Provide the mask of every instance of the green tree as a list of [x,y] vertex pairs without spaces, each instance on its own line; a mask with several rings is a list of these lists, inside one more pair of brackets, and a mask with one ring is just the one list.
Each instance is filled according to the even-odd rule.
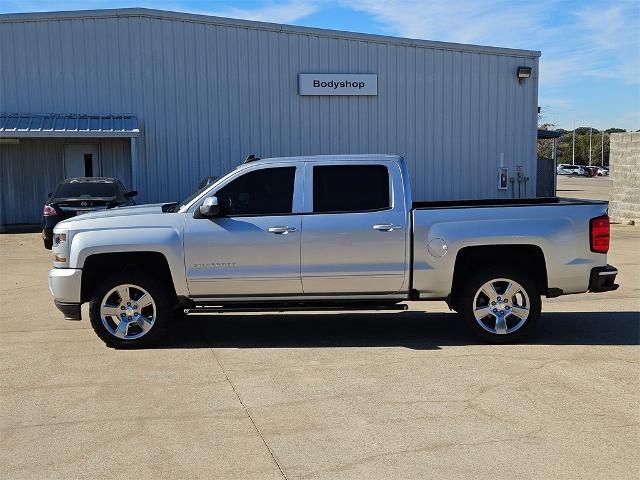
[[599,133],[600,133],[599,130],[596,129],[591,127],[578,127],[580,128],[576,128],[576,135],[582,135],[586,134],[588,137],[591,128],[592,131],[592,134]]
[[[627,131],[619,128],[609,128],[601,131],[597,129],[587,126],[582,126],[575,129],[575,163],[581,165],[589,165],[589,135],[591,130],[591,162],[593,166],[605,165],[609,165],[610,137],[610,133],[623,133]],[[571,164],[573,156],[573,131],[569,131],[562,129],[555,129],[555,131],[562,134],[557,140],[557,163]],[[539,140],[538,143],[537,153],[539,158],[552,158],[553,144],[551,140]],[[554,130],[554,125],[546,123],[539,126],[538,128],[544,130]]]
[[[546,158],[551,159],[553,156],[553,139],[538,139],[537,144],[537,158]],[[538,126],[538,130],[553,130],[554,125],[549,123],[545,123]]]
[[[588,165],[589,161],[589,133],[587,128],[586,134],[579,134],[576,128],[575,147],[575,164]],[[573,132],[568,132],[558,139],[558,163],[572,163],[573,149]],[[592,165],[600,165],[602,153],[602,135],[593,133],[591,140],[591,151]],[[604,134],[604,164],[608,166],[609,160],[609,134]]]

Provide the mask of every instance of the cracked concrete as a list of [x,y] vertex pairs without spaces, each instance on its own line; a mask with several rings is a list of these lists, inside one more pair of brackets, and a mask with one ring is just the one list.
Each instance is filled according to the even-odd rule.
[[38,234],[0,235],[0,478],[157,478],[320,479],[599,478],[636,479],[640,474],[637,452],[640,446],[639,258],[640,228],[615,226],[610,261],[621,269],[621,289],[609,294],[564,297],[544,302],[544,317],[527,344],[503,346],[483,345],[468,335],[444,304],[413,304],[411,311],[399,313],[220,315],[190,317],[163,348],[124,352],[104,347],[85,320],[67,323],[53,306],[45,281],[51,253],[43,250]]

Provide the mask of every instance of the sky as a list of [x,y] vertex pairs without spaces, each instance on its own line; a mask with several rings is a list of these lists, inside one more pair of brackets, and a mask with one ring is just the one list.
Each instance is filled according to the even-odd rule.
[[615,127],[634,131],[640,129],[640,0],[599,1],[547,0],[446,0],[216,0],[1,0],[0,13],[133,7],[144,7],[332,29],[432,40],[516,48],[541,51],[539,103],[542,109],[541,123],[550,123],[570,131],[575,126],[592,126],[599,129]]

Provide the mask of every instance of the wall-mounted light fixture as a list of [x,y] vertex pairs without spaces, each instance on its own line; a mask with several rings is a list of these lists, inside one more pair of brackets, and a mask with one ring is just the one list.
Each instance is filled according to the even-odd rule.
[[517,69],[517,77],[519,81],[519,83],[521,83],[526,79],[530,78],[531,76],[532,71],[532,67],[523,66],[519,66]]

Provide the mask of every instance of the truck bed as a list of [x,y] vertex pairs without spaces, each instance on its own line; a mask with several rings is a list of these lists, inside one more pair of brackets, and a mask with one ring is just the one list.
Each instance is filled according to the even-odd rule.
[[433,209],[446,208],[503,207],[528,206],[534,205],[538,206],[569,205],[582,205],[605,204],[609,202],[598,200],[590,200],[556,197],[543,197],[539,198],[494,199],[468,200],[430,201],[416,201],[412,202],[412,209]]

